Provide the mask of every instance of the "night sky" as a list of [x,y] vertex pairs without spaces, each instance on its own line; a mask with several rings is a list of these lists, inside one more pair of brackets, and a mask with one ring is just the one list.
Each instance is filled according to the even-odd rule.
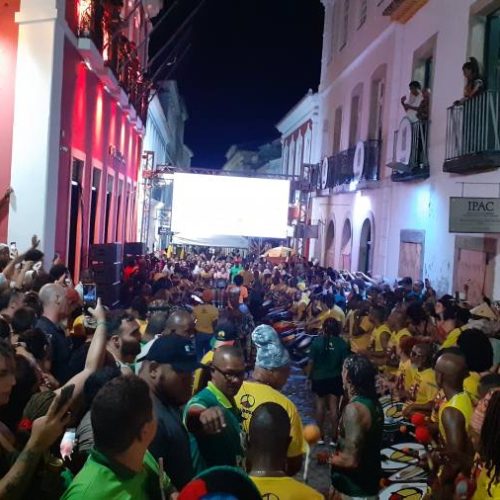
[[[162,78],[177,79],[189,113],[189,119],[186,125],[185,141],[195,154],[191,165],[197,167],[220,168],[225,161],[224,155],[232,144],[261,144],[280,136],[274,126],[311,87],[315,91],[319,83],[323,20],[323,9],[320,0],[207,0],[190,24],[158,59],[160,65],[168,55],[170,61],[177,55],[177,63],[159,72]],[[182,23],[200,0],[165,0],[171,11],[158,27],[151,39],[151,51],[153,55]],[[187,46],[191,46],[183,59],[178,59]]]

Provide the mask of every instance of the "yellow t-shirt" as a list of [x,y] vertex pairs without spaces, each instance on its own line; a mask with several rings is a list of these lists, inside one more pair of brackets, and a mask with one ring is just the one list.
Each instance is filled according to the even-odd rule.
[[341,308],[334,304],[333,308],[320,313],[313,321],[314,324],[319,323],[318,327],[322,327],[325,320],[331,318],[332,318],[340,322],[342,326],[342,328],[345,323],[345,314]]
[[487,469],[483,467],[479,476],[477,479],[476,489],[472,498],[472,500],[500,500],[500,483],[495,481],[492,482],[490,488],[488,489],[492,478],[491,475],[488,475]]
[[218,309],[211,304],[201,304],[193,307],[193,315],[196,320],[196,331],[200,333],[209,334],[213,334],[213,328],[214,322],[218,319],[219,315]]
[[312,488],[290,477],[262,477],[250,476],[253,482],[254,482],[263,498],[275,498],[281,500],[323,500],[324,496]]
[[384,350],[381,339],[383,334],[387,334],[391,336],[390,330],[386,324],[383,324],[378,327],[373,329],[371,336],[371,342],[373,349],[373,351],[378,352],[384,352]]
[[415,376],[416,371],[411,362],[411,359],[404,361],[400,361],[397,373],[397,377],[401,380],[401,386],[404,390],[408,392],[411,388],[414,382]]
[[265,384],[248,381],[244,381],[239,391],[235,398],[236,403],[242,414],[244,431],[248,434],[250,420],[254,410],[263,403],[272,402],[277,403],[285,409],[290,419],[291,428],[290,432],[291,436],[291,441],[288,450],[287,457],[293,457],[304,454],[305,448],[305,444],[303,436],[303,431],[301,419],[296,407],[293,402],[280,392]]
[[463,386],[464,391],[469,395],[471,401],[474,406],[478,403],[479,399],[479,386],[481,377],[479,373],[475,372],[470,372],[469,376],[464,379]]
[[446,436],[444,426],[442,422],[442,414],[445,409],[449,407],[454,408],[460,411],[463,415],[465,420],[466,426],[466,430],[468,431],[472,417],[473,411],[473,407],[470,399],[466,392],[462,392],[455,395],[448,401],[441,405],[439,412],[439,422],[438,422],[440,434],[444,442],[446,442]]
[[361,320],[359,325],[360,329],[367,333],[357,336],[353,336],[351,330],[351,335],[350,339],[351,349],[354,353],[367,350],[370,344],[371,340],[371,333],[373,326],[368,316],[363,316]]
[[136,320],[139,325],[139,330],[142,338],[143,335],[144,336],[145,333],[148,325],[148,321],[146,320],[138,319]]
[[433,401],[438,391],[434,370],[431,368],[427,368],[426,370],[420,371],[415,370],[414,375],[414,380],[413,385],[410,390],[411,396],[415,403],[420,404],[425,404],[431,401]]
[[459,338],[463,330],[461,327],[459,328],[455,328],[454,330],[450,331],[446,338],[443,342],[442,344],[442,348],[446,348],[454,346],[456,346],[458,338]]
[[394,348],[395,348],[400,345],[399,344],[402,338],[406,337],[411,335],[410,331],[406,328],[404,328],[396,332],[392,332],[391,337],[389,341],[389,347]]
[[[199,392],[200,388],[201,377],[204,369],[202,368],[197,368],[194,373],[193,379],[193,383],[192,394],[194,395]],[[206,352],[204,356],[202,357],[201,362],[202,365],[206,365],[210,364],[213,360],[214,356],[214,352],[215,351],[211,350]]]

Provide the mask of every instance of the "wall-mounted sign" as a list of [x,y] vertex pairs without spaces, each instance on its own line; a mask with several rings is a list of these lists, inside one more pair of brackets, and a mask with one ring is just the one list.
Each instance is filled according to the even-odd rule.
[[363,141],[359,141],[356,146],[353,162],[353,176],[355,181],[359,181],[363,173],[365,158],[365,145]]
[[320,184],[321,189],[326,189],[328,185],[328,179],[329,165],[328,156],[323,159],[321,170],[321,186]]
[[449,233],[500,233],[500,198],[482,198],[460,197],[450,197]]

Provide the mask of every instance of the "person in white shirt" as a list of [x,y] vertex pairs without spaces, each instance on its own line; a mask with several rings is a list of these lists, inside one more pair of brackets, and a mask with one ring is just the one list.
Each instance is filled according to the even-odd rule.
[[421,103],[423,99],[422,91],[420,82],[416,81],[412,81],[409,85],[409,89],[410,91],[408,96],[401,96],[401,103],[405,111],[408,118],[412,123],[418,121],[417,112]]

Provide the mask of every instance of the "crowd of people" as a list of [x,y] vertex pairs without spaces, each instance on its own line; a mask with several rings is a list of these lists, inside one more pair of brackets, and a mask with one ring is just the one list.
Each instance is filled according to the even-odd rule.
[[[401,403],[405,421],[423,423],[430,436],[421,464],[427,474],[428,499],[496,499],[500,497],[500,374],[499,308],[488,300],[474,308],[447,294],[439,298],[430,283],[404,278],[392,285],[360,273],[339,272],[299,258],[274,263],[260,256],[219,255],[167,252],[125,262],[121,308],[110,310],[100,302],[85,304],[83,290],[92,280],[91,272],[82,272],[79,283],[73,284],[66,265],[58,258],[45,270],[38,239],[33,237],[31,247],[19,256],[4,244],[0,248],[0,498],[67,499],[259,499],[376,499],[384,486],[381,456],[385,435],[384,397]],[[293,370],[304,374],[316,402],[315,417],[320,433],[315,439],[304,432],[303,417],[284,389]],[[327,449],[330,491],[318,491],[298,479],[316,442]],[[295,364],[290,349],[290,332],[305,332],[307,364]],[[269,312],[282,311],[282,322]],[[280,335],[286,323],[287,341]]]

